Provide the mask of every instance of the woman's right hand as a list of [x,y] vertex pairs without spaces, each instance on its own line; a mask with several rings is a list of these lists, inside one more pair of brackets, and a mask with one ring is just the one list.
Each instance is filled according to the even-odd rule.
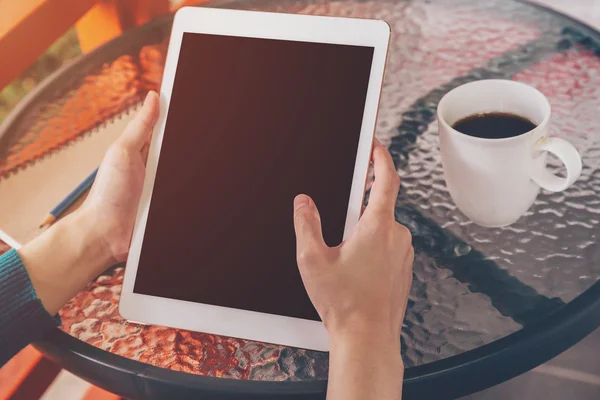
[[400,181],[391,157],[385,148],[376,141],[373,150],[372,158],[374,165],[375,179],[368,204],[360,220],[349,237],[341,244],[334,248],[327,247],[323,239],[319,214],[315,203],[306,195],[298,195],[294,202],[294,219],[297,241],[297,259],[301,275],[309,296],[327,328],[331,350],[328,398],[361,399],[398,399],[401,394],[401,383],[403,368],[400,352],[400,333],[412,280],[412,267],[414,256],[409,230],[395,221],[394,212]]

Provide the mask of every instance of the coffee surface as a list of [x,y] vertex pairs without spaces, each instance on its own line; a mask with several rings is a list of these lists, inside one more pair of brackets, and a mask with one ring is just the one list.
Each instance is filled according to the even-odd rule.
[[452,126],[456,130],[467,135],[481,138],[496,139],[515,137],[530,131],[537,126],[527,118],[512,113],[494,112],[482,113],[469,116],[459,120]]

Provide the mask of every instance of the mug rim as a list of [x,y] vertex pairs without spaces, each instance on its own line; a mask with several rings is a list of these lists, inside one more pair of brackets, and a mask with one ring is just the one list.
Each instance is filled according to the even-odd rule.
[[[547,125],[551,115],[551,106],[549,100],[543,93],[533,86],[520,82],[508,79],[483,79],[466,83],[456,87],[446,93],[439,101],[436,112],[438,119],[438,124],[441,124],[451,132],[467,138],[470,140],[484,142],[493,142],[504,143],[531,136]],[[459,89],[463,88],[467,86],[476,85],[485,83],[498,83],[523,87],[529,90],[532,90],[541,96],[548,111],[543,120],[533,129],[519,135],[506,138],[484,138],[468,135],[455,129],[442,117],[441,112],[442,107],[448,96]]]

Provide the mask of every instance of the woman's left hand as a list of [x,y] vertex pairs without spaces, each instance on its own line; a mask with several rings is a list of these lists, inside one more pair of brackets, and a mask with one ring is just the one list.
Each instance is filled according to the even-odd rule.
[[126,260],[143,184],[148,145],[159,111],[158,95],[151,91],[146,98],[143,107],[107,152],[101,164],[93,186],[86,200],[78,210],[60,220],[44,233],[18,250],[20,256],[30,277],[37,295],[49,313],[54,314],[88,283],[110,266]]
[[82,206],[81,211],[89,214],[94,221],[91,227],[108,246],[114,263],[122,262],[126,260],[143,184],[147,154],[152,132],[159,113],[159,102],[158,95],[153,91],[148,93],[141,110],[127,126],[123,133],[108,150],[100,166],[96,179],[86,200]]

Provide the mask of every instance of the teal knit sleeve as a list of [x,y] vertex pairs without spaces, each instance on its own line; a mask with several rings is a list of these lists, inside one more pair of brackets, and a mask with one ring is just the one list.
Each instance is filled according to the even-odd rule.
[[17,252],[13,249],[0,256],[0,366],[4,365],[14,355],[21,349],[32,342],[40,339],[50,330],[60,324],[60,320],[51,316],[45,309],[36,294],[28,274]]

